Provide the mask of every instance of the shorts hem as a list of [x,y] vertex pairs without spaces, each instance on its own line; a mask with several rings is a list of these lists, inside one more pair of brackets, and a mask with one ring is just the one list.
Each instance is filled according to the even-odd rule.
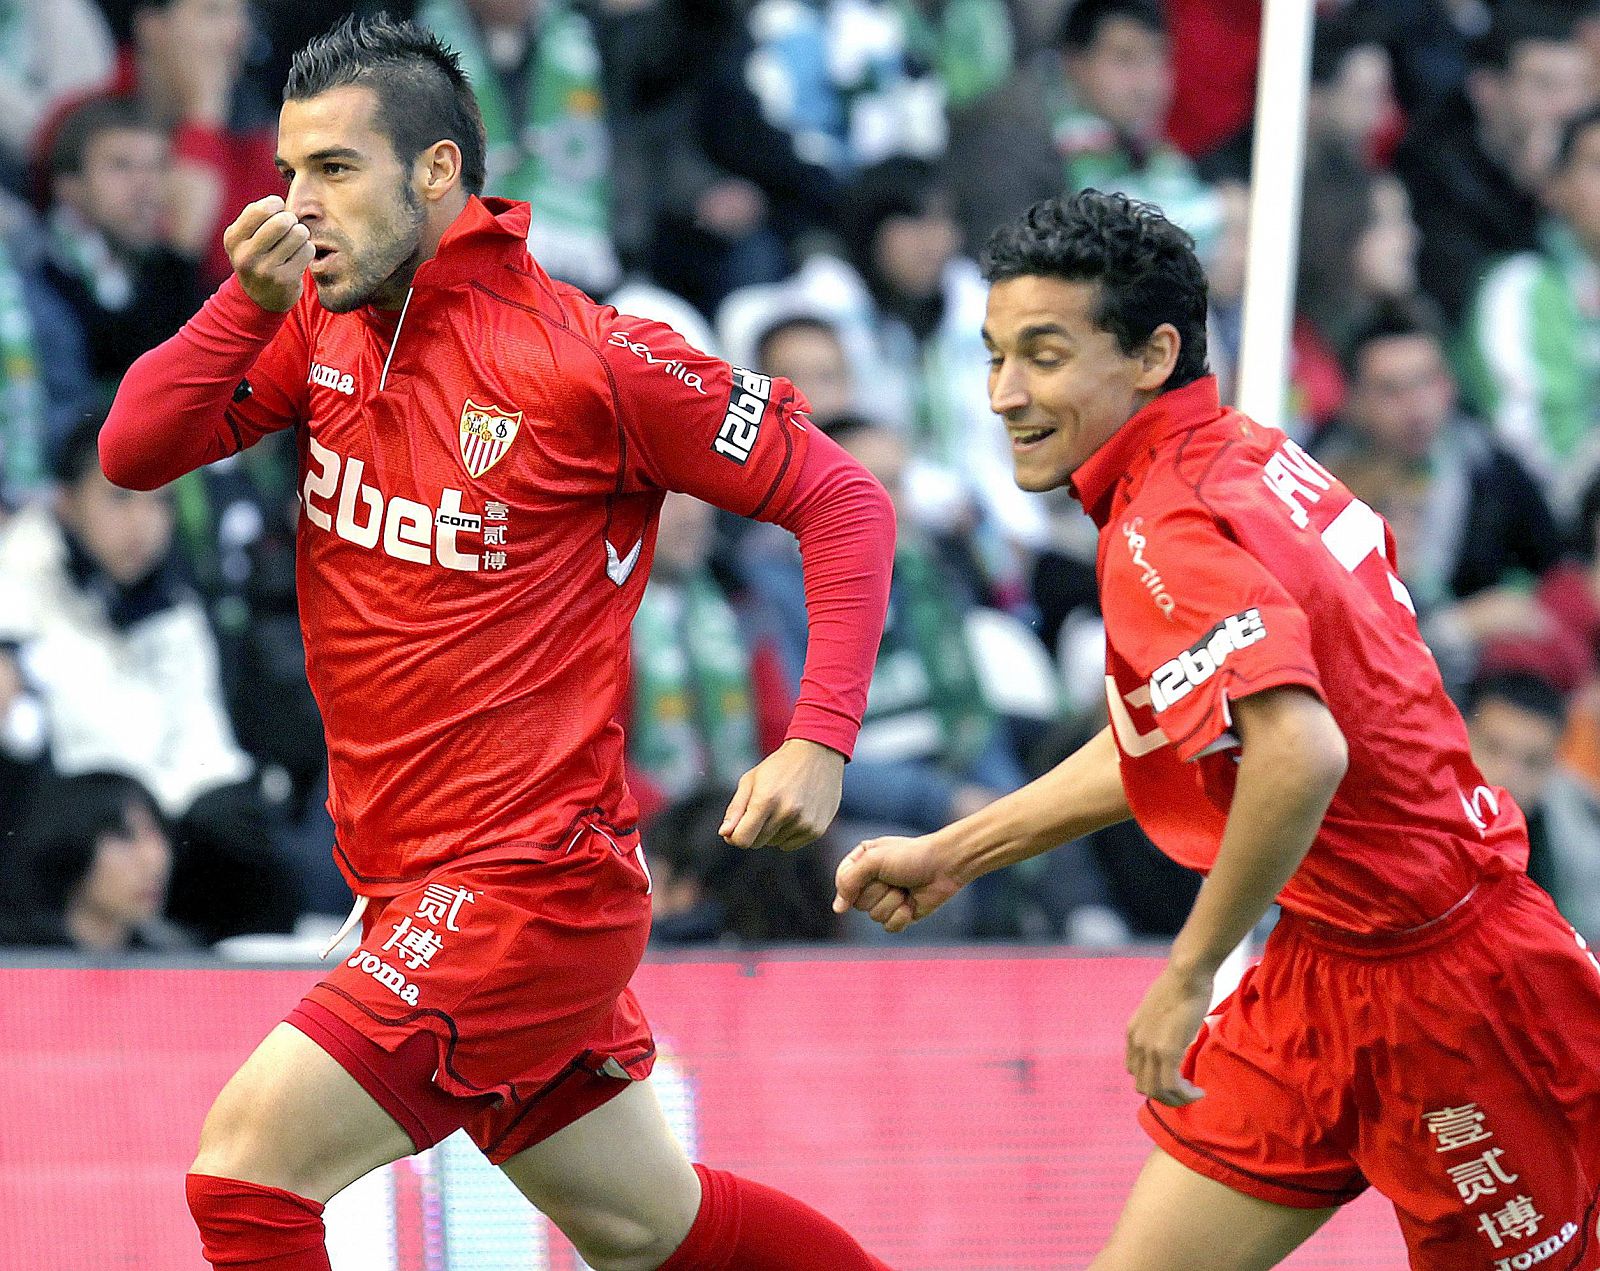
[[1287,1183],[1269,1178],[1228,1162],[1216,1154],[1182,1139],[1164,1122],[1148,1100],[1138,1113],[1141,1126],[1157,1147],[1186,1167],[1237,1192],[1283,1207],[1308,1210],[1338,1208],[1356,1199],[1369,1185],[1364,1181],[1354,1189],[1322,1189]]
[[408,1101],[363,1057],[355,1039],[366,1041],[347,1021],[314,1001],[302,1001],[288,1015],[285,1022],[301,1032],[333,1058],[399,1125],[411,1140],[417,1152],[425,1151],[446,1136],[436,1136],[410,1106]]

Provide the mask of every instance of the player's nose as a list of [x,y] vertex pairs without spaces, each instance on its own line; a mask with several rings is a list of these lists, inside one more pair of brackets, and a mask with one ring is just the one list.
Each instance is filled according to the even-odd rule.
[[1002,417],[1007,416],[1027,406],[1029,400],[1024,376],[1020,367],[1007,358],[992,375],[989,390],[991,410]]

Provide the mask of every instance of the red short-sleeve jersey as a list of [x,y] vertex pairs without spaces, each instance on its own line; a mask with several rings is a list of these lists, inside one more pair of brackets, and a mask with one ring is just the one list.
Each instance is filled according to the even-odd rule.
[[1348,741],[1349,767],[1308,856],[1279,897],[1285,908],[1359,932],[1406,929],[1439,916],[1483,877],[1526,867],[1526,824],[1508,794],[1487,785],[1471,759],[1465,728],[1419,635],[1409,596],[1394,570],[1394,540],[1383,520],[1283,433],[1219,406],[1215,381],[1209,377],[1156,398],[1074,474],[1073,486],[1100,528],[1098,570],[1107,634],[1107,698],[1130,806],[1145,832],[1172,858],[1203,871],[1215,860],[1231,799],[1239,744],[1231,729],[1230,701],[1273,686],[1300,685],[1323,699]]
[[692,350],[666,325],[621,315],[548,278],[527,255],[527,205],[474,199],[418,274],[401,314],[327,312],[310,289],[255,362],[225,416],[239,448],[278,428],[297,427],[301,462],[298,586],[310,681],[325,717],[338,861],[357,891],[389,895],[446,859],[502,847],[511,855],[570,840],[583,822],[630,831],[637,809],[624,783],[619,709],[626,676],[628,633],[650,567],[657,510],[667,489],[681,490],[743,515],[759,517],[787,499],[812,438],[793,387]]

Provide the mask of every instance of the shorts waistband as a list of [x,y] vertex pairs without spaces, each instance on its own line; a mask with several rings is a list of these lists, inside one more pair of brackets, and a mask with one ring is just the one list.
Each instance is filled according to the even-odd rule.
[[1448,941],[1470,926],[1490,908],[1509,899],[1522,875],[1515,873],[1482,878],[1442,914],[1417,926],[1399,931],[1364,933],[1347,930],[1285,911],[1276,927],[1287,935],[1349,956],[1373,958],[1387,958],[1421,952]]

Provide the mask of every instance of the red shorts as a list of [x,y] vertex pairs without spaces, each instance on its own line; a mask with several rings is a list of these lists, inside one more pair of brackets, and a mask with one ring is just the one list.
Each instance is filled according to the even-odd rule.
[[1288,1207],[1319,1208],[1344,1204],[1371,1184],[1394,1203],[1414,1267],[1440,1271],[1590,1271],[1600,1265],[1595,1228],[1600,1175],[1600,967],[1543,891],[1520,874],[1483,882],[1451,912],[1420,929],[1394,936],[1358,937],[1286,914],[1269,939],[1261,962],[1203,1027],[1183,1070],[1207,1095],[1180,1110],[1146,1102],[1140,1121],[1162,1149],[1185,1165],[1240,1192]]
[[308,993],[287,1019],[336,1058],[424,1149],[465,1125],[478,1146],[497,1164],[555,1132],[650,1073],[655,1054],[651,1032],[628,985],[645,949],[650,925],[649,879],[633,837],[614,841],[591,830],[568,849],[541,851],[528,861],[448,864],[390,900],[374,900],[364,915],[362,945]]

